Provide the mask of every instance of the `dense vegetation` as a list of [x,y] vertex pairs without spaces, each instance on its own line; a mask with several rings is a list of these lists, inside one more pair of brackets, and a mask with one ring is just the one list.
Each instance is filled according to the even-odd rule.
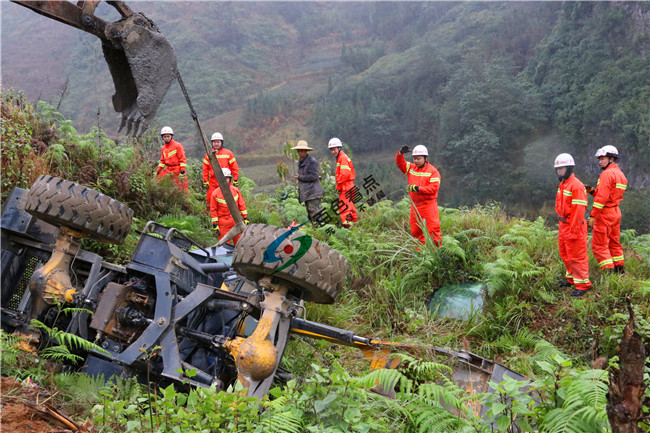
[[[103,432],[146,431],[420,432],[510,432],[518,429],[551,432],[610,432],[605,412],[608,372],[619,367],[616,348],[628,317],[625,300],[628,296],[636,313],[637,327],[647,346],[650,339],[650,235],[636,235],[631,229],[623,232],[627,274],[601,274],[590,255],[594,291],[577,300],[557,286],[565,271],[557,253],[557,232],[540,218],[533,221],[509,216],[497,203],[469,208],[445,208],[440,212],[444,246],[434,251],[430,244],[420,250],[408,231],[408,200],[382,200],[368,207],[350,232],[333,226],[303,228],[306,233],[330,244],[346,256],[352,268],[346,285],[335,305],[309,305],[306,318],[374,337],[473,352],[498,361],[531,378],[529,394],[521,391],[522,384],[510,381],[492,385],[496,393],[470,395],[449,380],[448,360],[425,352],[403,356],[401,369],[370,372],[360,353],[321,342],[309,344],[300,339],[292,340],[282,362],[297,378],[273,390],[259,412],[258,402],[238,395],[199,389],[184,395],[172,389],[143,388],[127,381],[108,384],[81,375],[55,374],[46,356],[35,358],[13,349],[11,336],[3,336],[2,373],[28,379],[56,393],[55,400]],[[151,135],[119,143],[108,139],[100,128],[82,135],[49,104],[41,102],[33,108],[20,93],[9,91],[2,93],[2,198],[15,186],[27,188],[39,174],[53,174],[89,185],[130,205],[136,212],[136,230],[150,219],[179,228],[205,245],[214,244],[200,188],[198,161],[190,162],[190,197],[176,192],[173,184],[153,182],[158,137]],[[485,308],[464,321],[441,318],[426,308],[424,300],[437,286],[477,280],[485,284]],[[270,195],[254,194],[251,180],[242,180],[251,221],[286,226],[290,221],[306,221],[305,208],[298,203],[292,184]],[[89,241],[85,246],[116,262],[127,259],[136,239],[135,230],[121,247],[110,247]],[[396,399],[387,399],[367,391],[377,383],[398,385]],[[334,196],[331,168],[322,165],[327,204]],[[479,402],[490,410],[481,418],[472,409]]]
[[[269,171],[255,166],[259,157],[280,154],[283,141],[307,138],[324,155],[323,145],[331,136],[338,136],[356,152],[358,167],[377,176],[382,184],[390,185],[391,199],[399,199],[401,180],[392,168],[392,156],[401,144],[427,144],[442,175],[441,202],[453,207],[498,201],[514,215],[553,217],[552,204],[555,178],[550,165],[559,152],[570,151],[577,160],[576,175],[587,184],[595,184],[599,171],[592,154],[604,144],[615,144],[622,152],[621,164],[630,184],[623,204],[624,228],[650,233],[650,175],[650,72],[647,59],[649,2],[261,2],[138,2],[136,8],[154,19],[175,48],[181,71],[198,113],[210,129],[225,131],[227,143],[250,169],[247,175],[260,183]],[[3,4],[3,81],[29,92],[30,100],[46,99],[88,133],[93,126],[114,132],[117,122],[106,97],[113,91],[96,37],[73,31],[13,4]],[[191,155],[200,158],[202,152],[181,93],[175,84],[159,111],[158,124],[172,124]],[[49,28],[47,44],[38,39],[32,28]],[[97,12],[115,20],[115,10],[102,3]],[[48,64],[48,68],[29,67],[28,52],[35,52],[38,64]]]

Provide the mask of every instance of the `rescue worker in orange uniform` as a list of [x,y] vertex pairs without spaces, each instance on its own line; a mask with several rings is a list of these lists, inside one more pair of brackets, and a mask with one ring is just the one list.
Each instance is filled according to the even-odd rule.
[[175,183],[179,190],[189,192],[186,173],[186,158],[183,145],[173,139],[174,132],[171,127],[166,126],[161,129],[161,136],[164,142],[161,151],[161,156],[159,164],[157,168],[157,178],[160,179],[167,175],[172,175]]
[[[221,133],[215,132],[211,137],[212,148],[221,168],[227,168],[231,171],[233,178],[233,185],[237,187],[239,186],[239,167],[233,153],[229,150],[223,147],[223,137]],[[203,179],[204,185],[207,189],[206,201],[207,201],[208,210],[210,206],[210,199],[214,190],[219,186],[216,178],[214,175],[208,154],[205,154],[203,161]]]
[[411,151],[405,144],[397,153],[395,159],[398,168],[407,175],[408,189],[410,197],[412,201],[410,217],[411,235],[425,244],[425,236],[421,228],[426,222],[426,228],[436,246],[441,246],[441,236],[439,214],[437,199],[441,179],[439,171],[428,161],[428,149],[422,145],[416,145],[412,152],[413,163],[406,162],[404,154]]
[[[223,238],[228,231],[236,224],[231,215],[221,190],[218,186],[213,192],[210,201],[210,211],[213,228],[219,240]],[[232,174],[228,168],[222,168],[222,172],[228,183],[233,197],[243,218],[246,225],[249,224],[246,206],[244,199],[238,188],[231,184]],[[241,234],[232,239],[235,246]]]
[[341,211],[340,216],[344,228],[350,228],[353,223],[358,221],[356,210],[351,193],[347,193],[354,187],[355,173],[353,163],[346,153],[342,151],[342,143],[340,139],[336,138],[332,138],[328,144],[328,148],[336,161],[336,170],[335,174],[336,188],[339,193],[339,207]]
[[572,173],[575,166],[574,158],[569,153],[562,153],[555,158],[554,166],[560,182],[557,192],[555,204],[555,209],[559,219],[559,235],[558,239],[560,255],[566,267],[565,281],[561,286],[575,285],[575,290],[570,294],[574,296],[582,296],[590,290],[592,285],[589,279],[589,268],[587,250],[587,226],[585,215],[588,202],[584,184]]
[[624,257],[623,248],[620,242],[620,235],[621,213],[618,205],[623,199],[624,193],[627,187],[627,179],[616,162],[619,156],[618,150],[613,145],[606,145],[597,151],[596,156],[602,171],[595,189],[589,187],[588,191],[594,196],[594,201],[588,222],[592,229],[592,251],[601,270],[612,270],[618,273],[624,273]]

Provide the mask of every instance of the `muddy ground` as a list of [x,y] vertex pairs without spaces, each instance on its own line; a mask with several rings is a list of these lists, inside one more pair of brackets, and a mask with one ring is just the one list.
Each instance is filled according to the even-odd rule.
[[90,433],[95,431],[91,425],[81,423],[74,420],[51,404],[51,397],[48,392],[32,385],[23,383],[12,377],[2,377],[0,384],[0,428],[2,432],[13,433],[66,433],[73,432]]

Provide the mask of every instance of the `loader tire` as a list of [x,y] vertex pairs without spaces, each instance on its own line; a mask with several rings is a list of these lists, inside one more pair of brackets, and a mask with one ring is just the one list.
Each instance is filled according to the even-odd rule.
[[274,273],[279,268],[296,253],[298,241],[291,242],[303,234],[293,233],[273,250],[269,252],[272,256],[281,256],[283,260],[270,263],[264,260],[265,253],[277,238],[286,233],[288,229],[260,224],[249,224],[243,232],[235,247],[232,264],[234,269],[240,274],[247,278],[256,281],[265,276],[271,275],[274,282],[279,281],[285,283],[290,289],[289,294],[298,298],[315,303],[328,304],[333,303],[346,278],[348,267],[348,263],[344,256],[327,245],[312,238],[312,244],[303,256],[286,268]]
[[116,244],[121,243],[131,230],[133,212],[129,207],[114,199],[95,190],[73,182],[56,177],[41,174],[34,183],[28,193],[25,208],[28,213],[55,226],[65,226],[98,241]]

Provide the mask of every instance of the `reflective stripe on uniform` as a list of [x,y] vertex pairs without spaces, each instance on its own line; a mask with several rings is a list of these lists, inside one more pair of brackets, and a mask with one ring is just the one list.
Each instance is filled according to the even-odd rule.
[[571,203],[574,204],[587,206],[588,202],[585,200],[583,200],[573,199]]
[[617,190],[618,189],[626,190],[627,186],[628,185],[617,183],[616,186]]
[[[216,198],[216,201],[223,204],[227,204],[225,199]],[[235,201],[236,200],[238,199],[238,194],[233,197]]]
[[615,262],[619,261],[623,261],[624,260],[624,256],[622,255],[620,256],[612,257],[612,260]]
[[177,149],[176,149],[172,151],[167,154],[166,157],[169,157],[177,153]]
[[562,191],[563,195],[568,196],[572,196],[572,192],[567,190],[564,190]]
[[409,173],[415,176],[425,177],[429,177],[433,174],[432,173],[426,172],[416,172],[412,170],[410,170]]
[[598,264],[601,268],[606,265],[611,264],[613,264],[613,259],[611,258],[604,260],[598,263]]
[[579,284],[587,284],[591,281],[588,278],[586,279],[574,279],[574,283]]
[[594,202],[593,207],[599,209],[600,209],[604,208],[604,204]]
[[434,178],[433,177],[430,179],[430,183],[432,183],[436,182],[440,183],[440,178],[436,178],[438,177]]

